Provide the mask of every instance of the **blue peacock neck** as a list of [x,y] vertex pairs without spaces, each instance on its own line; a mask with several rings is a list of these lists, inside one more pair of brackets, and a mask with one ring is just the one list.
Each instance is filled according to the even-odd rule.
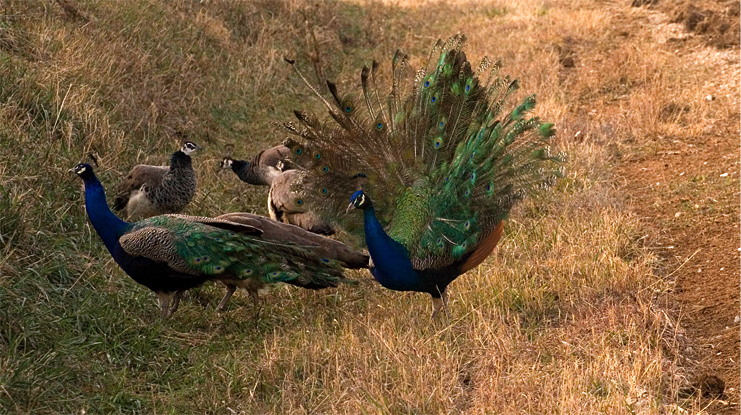
[[119,237],[124,233],[130,224],[122,220],[112,213],[107,203],[104,189],[102,185],[96,177],[92,175],[93,176],[84,178],[85,188],[85,205],[88,216],[96,231],[103,241],[112,256]]
[[402,245],[393,239],[386,233],[376,217],[372,203],[368,200],[367,205],[363,207],[365,238],[367,246],[375,267],[372,271],[373,276],[380,284],[389,289],[401,291],[418,291],[421,283],[418,273],[413,268],[407,249]]

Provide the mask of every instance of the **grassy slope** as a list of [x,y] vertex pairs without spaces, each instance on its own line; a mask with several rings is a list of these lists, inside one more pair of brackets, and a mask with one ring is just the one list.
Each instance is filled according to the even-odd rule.
[[[663,73],[664,57],[640,38],[621,43],[621,28],[610,10],[585,10],[592,3],[575,0],[562,8],[549,8],[538,2],[404,8],[375,3],[371,7],[327,1],[307,8],[302,3],[213,1],[209,2],[140,0],[125,7],[101,0],[82,0],[74,4],[82,18],[74,18],[55,3],[8,2],[0,21],[0,349],[0,408],[15,413],[226,413],[232,410],[247,413],[648,413],[674,410],[673,397],[684,379],[677,362],[672,326],[654,300],[667,287],[653,275],[654,258],[640,247],[637,219],[627,211],[611,177],[611,164],[644,116],[626,110],[641,106],[676,75]],[[346,85],[369,58],[386,59],[399,45],[418,59],[437,37],[461,31],[470,35],[469,56],[474,60],[486,54],[504,59],[504,72],[520,77],[525,91],[539,93],[538,115],[558,125],[561,148],[569,153],[568,175],[551,195],[522,204],[513,215],[496,255],[453,285],[452,319],[430,324],[428,297],[381,290],[371,282],[318,294],[280,286],[267,295],[257,322],[246,296],[238,296],[223,316],[212,311],[223,289],[211,286],[189,294],[173,320],[160,322],[152,294],[126,277],[112,262],[84,217],[79,183],[66,170],[92,151],[100,161],[99,176],[109,190],[137,162],[163,163],[183,135],[207,147],[196,163],[202,185],[189,213],[213,215],[232,210],[264,211],[264,189],[249,189],[232,176],[212,173],[224,144],[236,143],[235,156],[250,155],[283,139],[272,123],[288,118],[292,109],[315,104],[281,58],[294,55],[310,73],[305,18],[313,23],[329,78]],[[625,113],[595,122],[592,111],[615,104],[627,106]],[[574,50],[581,52],[578,68],[566,69],[558,62]]]

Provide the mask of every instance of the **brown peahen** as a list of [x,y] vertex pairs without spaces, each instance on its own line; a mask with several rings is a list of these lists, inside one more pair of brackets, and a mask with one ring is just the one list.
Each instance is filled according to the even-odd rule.
[[280,282],[312,289],[334,287],[341,282],[351,282],[343,277],[342,267],[367,267],[369,257],[353,252],[342,243],[309,232],[297,227],[274,222],[254,215],[237,213],[214,218],[173,215],[156,216],[138,222],[128,223],[115,216],[107,205],[103,187],[88,164],[80,164],[71,170],[83,179],[85,186],[85,205],[90,221],[112,256],[122,269],[137,282],[157,293],[163,317],[167,318],[176,310],[182,293],[209,280],[223,281],[230,290],[218,306],[222,308],[237,286],[244,287],[256,298],[258,290],[265,285]]
[[284,165],[283,161],[290,153],[290,149],[283,145],[279,145],[260,152],[250,161],[233,159],[231,155],[234,146],[229,145],[227,148],[227,154],[221,159],[219,170],[231,170],[244,182],[254,185],[270,186],[274,179],[280,175],[286,169]]
[[182,212],[196,194],[197,180],[192,165],[191,155],[202,147],[190,141],[185,141],[180,149],[172,154],[169,166],[136,165],[119,185],[114,202],[114,209],[122,212],[124,218],[128,220],[138,220],[157,215]]
[[312,232],[324,235],[334,235],[334,230],[315,213],[293,203],[294,199],[294,193],[289,186],[295,181],[297,172],[286,166],[284,161],[290,154],[290,149],[282,144],[260,152],[250,161],[233,159],[231,156],[232,146],[228,148],[227,153],[220,162],[219,170],[231,170],[244,182],[255,185],[266,185],[270,186],[268,197],[268,211],[271,219],[288,224],[296,225]]
[[[334,226],[344,229],[367,247],[373,262],[372,274],[381,285],[392,290],[425,292],[433,296],[433,318],[447,303],[447,287],[458,276],[480,264],[492,251],[502,235],[503,222],[516,202],[553,184],[560,175],[561,155],[551,155],[548,142],[555,133],[553,126],[527,114],[535,105],[535,95],[528,96],[508,111],[508,97],[519,88],[518,81],[496,75],[499,67],[484,59],[475,72],[462,49],[466,37],[458,35],[445,42],[439,40],[432,50],[428,62],[411,77],[407,56],[397,51],[391,62],[391,89],[384,94],[379,86],[379,63],[363,68],[360,76],[361,94],[341,94],[332,82],[326,83],[332,98],[326,99],[297,71],[326,107],[332,119],[322,120],[307,112],[295,112],[298,122],[285,125],[296,137],[285,142],[292,152],[289,165],[301,173],[291,187],[296,195],[293,203],[311,209]],[[363,210],[363,216],[344,214],[353,209]]]

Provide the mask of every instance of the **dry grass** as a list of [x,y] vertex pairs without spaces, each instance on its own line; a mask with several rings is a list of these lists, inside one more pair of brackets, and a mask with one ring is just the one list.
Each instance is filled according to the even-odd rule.
[[[704,100],[702,68],[686,68],[645,27],[648,12],[578,0],[554,3],[538,1],[446,4],[420,1],[404,7],[395,2],[260,2],[140,0],[133,4],[92,0],[67,1],[79,15],[50,2],[7,1],[0,22],[0,341],[0,407],[11,413],[403,413],[505,413],[624,414],[700,412],[697,398],[680,399],[677,392],[689,383],[675,324],[659,301],[669,284],[655,275],[656,259],[642,245],[638,219],[631,211],[613,174],[614,164],[660,148],[663,136],[704,130],[736,109]],[[109,190],[136,162],[164,163],[177,138],[188,137],[207,148],[195,163],[201,186],[189,213],[214,215],[239,209],[264,213],[265,190],[246,187],[233,176],[213,173],[224,145],[235,143],[235,156],[248,156],[284,138],[273,123],[287,119],[292,109],[316,104],[281,59],[294,55],[308,72],[312,65],[311,32],[316,36],[327,76],[346,88],[355,85],[361,64],[373,57],[383,61],[399,46],[419,59],[436,39],[461,31],[469,37],[468,56],[503,58],[504,72],[520,78],[524,93],[538,92],[537,114],[559,127],[558,146],[568,154],[567,176],[551,194],[519,205],[494,256],[452,284],[451,318],[430,323],[428,297],[381,290],[363,274],[361,287],[316,293],[281,287],[268,294],[257,322],[247,299],[238,297],[223,316],[212,311],[222,288],[209,287],[190,293],[172,321],[158,322],[152,294],[126,278],[110,259],[84,218],[78,184],[65,171],[92,151],[99,158],[101,179]]]

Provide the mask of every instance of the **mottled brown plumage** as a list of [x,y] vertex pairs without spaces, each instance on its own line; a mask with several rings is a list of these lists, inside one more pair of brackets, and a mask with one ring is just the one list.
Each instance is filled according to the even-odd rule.
[[312,232],[324,235],[334,235],[334,230],[328,223],[324,221],[313,211],[307,209],[303,206],[297,205],[297,194],[291,190],[291,184],[297,180],[296,176],[301,173],[296,170],[288,170],[276,178],[273,182],[269,191],[268,204],[268,209],[271,219],[288,224],[295,225]]
[[201,147],[191,142],[185,142],[181,148],[172,155],[169,166],[136,165],[119,185],[114,203],[114,209],[122,212],[124,217],[130,220],[138,220],[157,215],[171,213],[179,213],[189,204],[195,194],[197,183],[196,177],[192,165],[190,155]]
[[285,160],[289,157],[291,150],[283,144],[263,151],[256,155],[251,162],[231,158],[231,146],[220,163],[220,170],[231,170],[244,182],[255,185],[265,185],[270,186],[268,201],[268,211],[271,219],[288,224],[295,225],[315,233],[326,235],[334,235],[334,229],[313,212],[296,205],[294,201],[296,195],[291,190],[291,183],[296,180],[295,173],[291,166],[286,164]]

